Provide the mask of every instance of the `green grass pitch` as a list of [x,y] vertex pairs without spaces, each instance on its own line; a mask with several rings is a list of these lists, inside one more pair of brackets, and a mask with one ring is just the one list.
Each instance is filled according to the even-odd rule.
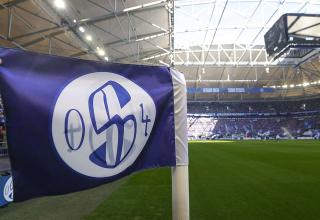
[[[190,142],[189,147],[190,164],[189,168],[190,176],[190,207],[191,219],[199,220],[204,219],[223,219],[247,220],[266,219],[293,220],[298,219],[313,220],[320,219],[320,141],[209,141],[207,142]],[[88,220],[105,219],[133,219],[138,220],[171,219],[171,175],[169,167],[140,172],[118,182],[99,187],[89,190],[64,196],[49,197],[31,200],[23,203],[12,204],[8,207],[0,210],[0,219],[84,219]]]

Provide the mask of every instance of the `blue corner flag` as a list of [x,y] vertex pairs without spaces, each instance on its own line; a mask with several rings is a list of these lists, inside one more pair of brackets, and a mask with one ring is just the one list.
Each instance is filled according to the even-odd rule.
[[0,48],[0,57],[2,61],[0,68],[0,88],[5,111],[9,152],[12,168],[14,196],[14,201],[20,201],[39,196],[64,194],[93,187],[116,180],[133,172],[144,169],[165,166],[188,165],[188,159],[186,120],[186,88],[183,75],[167,67],[121,64],[113,64],[52,56],[12,49]]

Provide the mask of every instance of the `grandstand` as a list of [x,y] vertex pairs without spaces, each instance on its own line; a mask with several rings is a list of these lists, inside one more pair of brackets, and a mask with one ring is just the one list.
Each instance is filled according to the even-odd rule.
[[189,133],[188,135],[190,139],[275,139],[278,135],[284,139],[319,139],[320,125],[320,98],[314,98],[297,101],[284,101],[236,102],[201,102],[201,106],[198,102],[188,102],[188,123]]
[[[320,131],[320,0],[120,0],[0,0],[0,47],[10,48],[55,56],[94,61],[99,64],[137,64],[146,67],[172,68],[184,74],[187,88],[187,129],[190,146],[190,177],[191,219],[320,219],[319,205]],[[164,169],[135,175],[104,187],[64,196],[40,199],[10,205],[0,211],[0,219],[149,219],[171,219],[171,192],[170,169]],[[9,175],[11,170],[8,150],[5,114],[0,97],[0,174]],[[141,119],[147,126],[149,118]]]

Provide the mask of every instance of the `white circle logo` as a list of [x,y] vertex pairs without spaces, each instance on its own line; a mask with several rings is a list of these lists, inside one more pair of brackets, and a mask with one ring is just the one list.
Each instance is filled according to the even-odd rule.
[[13,200],[13,186],[12,177],[10,177],[7,181],[4,187],[3,194],[4,197],[7,202],[12,202]]
[[63,89],[58,98],[55,105],[52,118],[52,136],[55,147],[58,153],[64,162],[75,171],[90,177],[110,177],[120,173],[133,164],[143,149],[149,137],[155,120],[156,112],[156,108],[152,98],[143,89],[133,82],[117,74],[106,72],[95,72],[77,78],[71,82]]

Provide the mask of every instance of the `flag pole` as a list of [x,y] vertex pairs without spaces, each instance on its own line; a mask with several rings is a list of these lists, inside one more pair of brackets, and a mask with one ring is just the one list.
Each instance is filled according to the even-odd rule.
[[190,216],[189,207],[189,186],[188,169],[188,165],[178,165],[174,167],[172,167],[172,219],[175,220],[189,220]]
[[[186,120],[187,112],[186,83],[183,74],[180,74],[171,69],[173,81],[174,89],[175,114],[176,142],[176,156],[177,154],[176,166],[172,168],[172,220],[189,220],[190,216],[189,205],[189,187],[188,164],[188,154],[187,131],[187,118]],[[170,63],[170,67],[173,68],[175,63],[174,32],[174,0],[169,0],[167,3],[168,11],[169,35],[170,55],[169,53]]]

